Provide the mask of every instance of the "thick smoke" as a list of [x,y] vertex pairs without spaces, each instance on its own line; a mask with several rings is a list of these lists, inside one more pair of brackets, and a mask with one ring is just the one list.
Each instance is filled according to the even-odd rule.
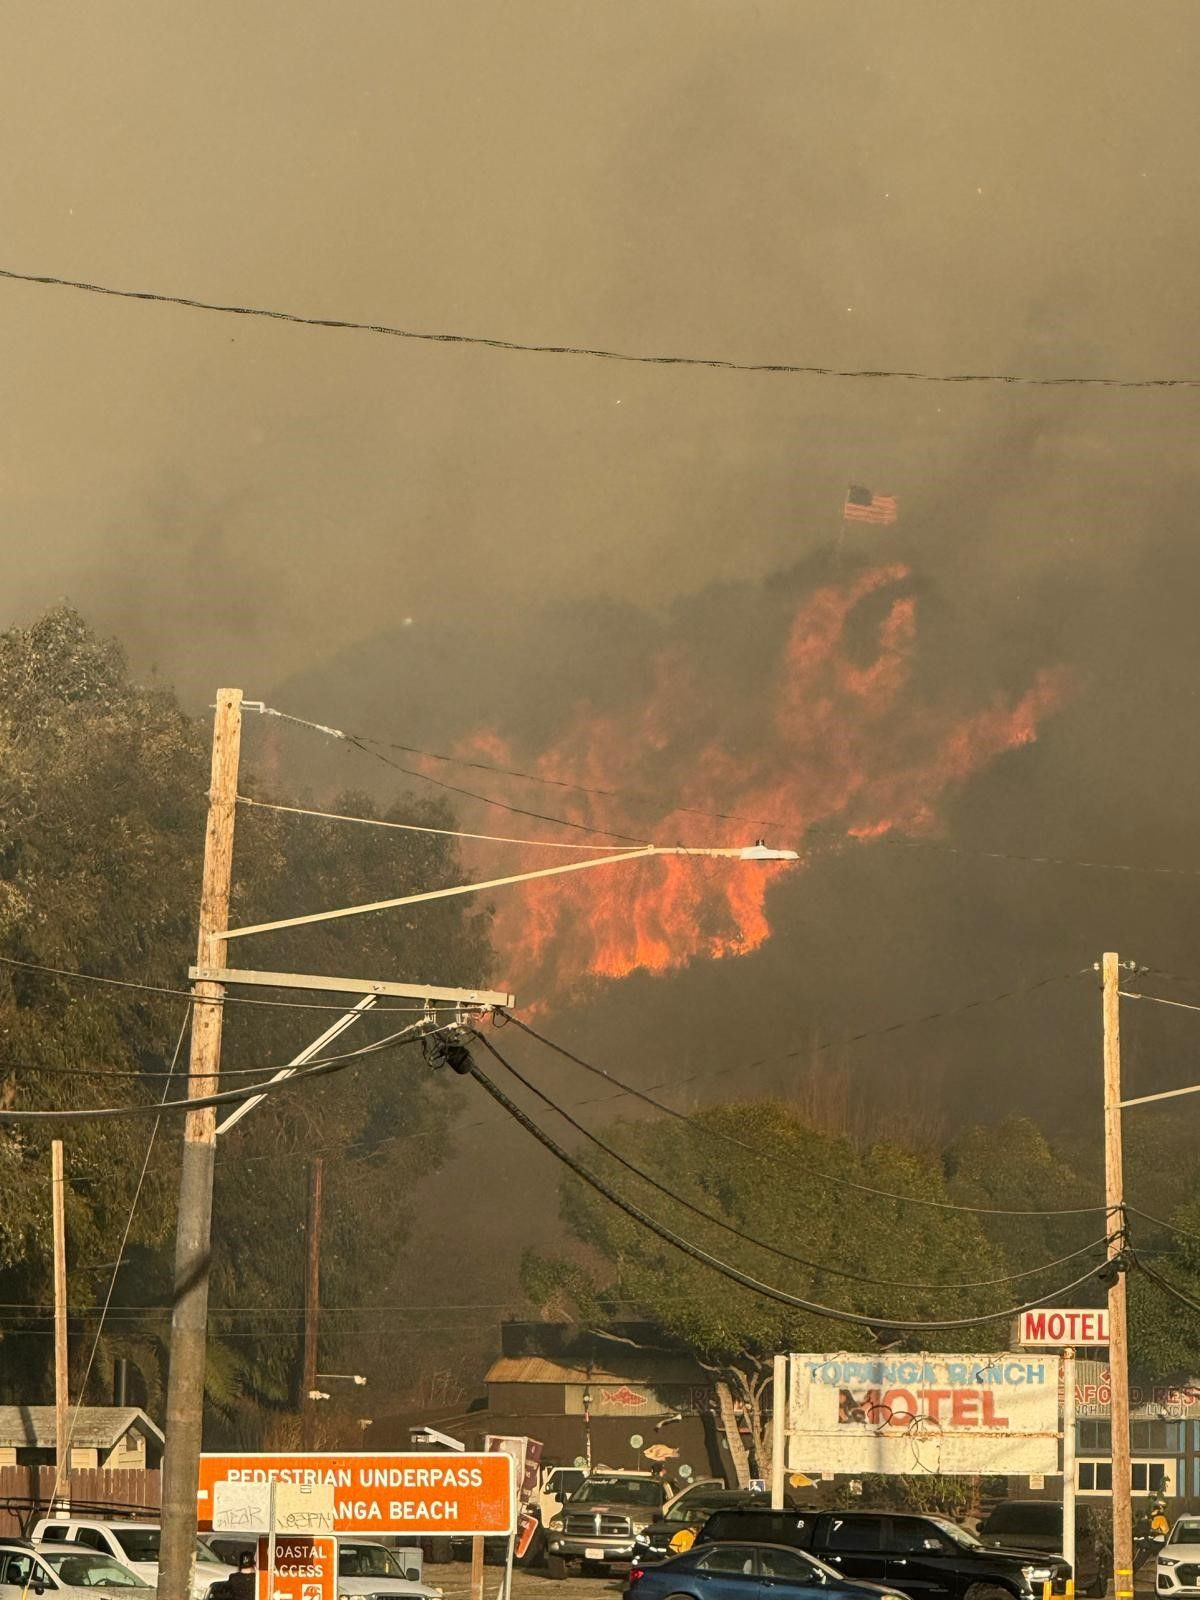
[[[1073,691],[1030,744],[997,759],[944,803],[939,840],[832,847],[770,893],[772,936],[747,956],[604,986],[546,1020],[587,1052],[679,1094],[784,1092],[827,1105],[833,1080],[856,1131],[1028,1112],[1088,1137],[1098,1071],[1095,997],[1082,981],[850,1046],[843,1036],[1084,967],[1108,946],[1167,971],[1193,972],[1195,877],[1022,863],[993,853],[1192,869],[1200,761],[1194,739],[1195,406],[1192,393],[814,380],[501,354],[291,328],[5,284],[6,426],[0,468],[6,551],[5,622],[66,594],[200,708],[222,681],[322,720],[440,749],[490,726],[533,755],[550,747],[583,702],[620,712],[645,698],[652,660],[673,639],[703,653],[726,726],[762,682],[782,605],[878,560],[906,564],[920,612],[919,687],[977,706],[1020,694],[1040,669],[1065,666]],[[1165,0],[1150,13],[1091,0],[952,8],[934,0],[601,7],[580,0],[434,5],[301,6],[292,28],[223,0],[193,15],[166,9],[118,38],[101,14],[40,12],[3,25],[2,102],[37,164],[9,163],[0,186],[13,267],[323,314],[613,348],[938,371],[1195,375],[1200,369],[1192,268],[1197,252],[1191,4]],[[481,1251],[523,1237],[553,1212],[552,1175],[489,1125],[486,1161],[513,1206],[476,1208]],[[359,756],[288,737],[270,750],[273,781],[318,792],[369,778]],[[1128,1029],[1131,1077],[1157,1088],[1191,1052],[1186,1017],[1137,1011]],[[899,528],[848,534],[835,566],[839,506],[849,480],[900,496]]]

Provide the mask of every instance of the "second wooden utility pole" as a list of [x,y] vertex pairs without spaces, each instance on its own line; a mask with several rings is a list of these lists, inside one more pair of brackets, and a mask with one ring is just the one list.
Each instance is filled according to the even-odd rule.
[[304,1351],[302,1385],[303,1449],[312,1451],[315,1441],[316,1402],[312,1397],[317,1388],[318,1347],[320,1306],[320,1259],[323,1193],[323,1160],[318,1156],[311,1161],[307,1237],[307,1271],[305,1300]]
[[1133,1600],[1132,1486],[1126,1281],[1124,1273],[1125,1224],[1122,1135],[1118,954],[1109,952],[1102,956],[1104,1126],[1108,1257],[1115,1274],[1108,1290],[1111,1408],[1110,1412],[1114,1589],[1115,1600]]
[[66,1250],[65,1225],[65,1182],[63,1141],[54,1139],[51,1146],[51,1171],[53,1250],[56,1454],[56,1493],[66,1496],[69,1484],[69,1389]]
[[[187,1112],[181,1159],[163,1472],[158,1600],[191,1600],[196,1552],[197,1496],[205,1382],[213,1188],[215,1168],[216,1108],[207,1107]],[[241,731],[242,691],[221,688],[216,697],[208,811],[199,919],[197,966],[204,970],[225,968]],[[225,988],[220,982],[204,979],[194,982],[188,1098],[206,1097],[218,1089]]]

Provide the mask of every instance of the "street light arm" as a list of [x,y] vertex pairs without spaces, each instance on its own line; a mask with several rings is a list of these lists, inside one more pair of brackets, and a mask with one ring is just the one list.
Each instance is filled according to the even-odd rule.
[[223,935],[226,940],[368,913],[463,895],[615,864],[665,855],[715,857],[758,862],[798,860],[796,851],[770,849],[760,840],[754,845],[745,847],[721,847],[647,846],[579,861],[573,861],[481,882],[454,886],[363,904],[231,929]]

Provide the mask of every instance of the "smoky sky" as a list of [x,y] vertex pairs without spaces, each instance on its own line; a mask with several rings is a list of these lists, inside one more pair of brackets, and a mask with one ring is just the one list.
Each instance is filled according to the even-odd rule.
[[[923,674],[954,676],[983,701],[1058,663],[1073,673],[1073,694],[1033,746],[998,761],[948,805],[943,838],[968,850],[832,849],[772,899],[776,936],[755,955],[598,991],[555,1022],[559,1033],[644,1082],[708,1073],[682,1092],[809,1092],[796,1049],[1082,967],[1109,946],[1171,971],[1194,972],[1195,878],[992,861],[972,851],[1191,867],[1199,772],[1195,738],[1196,414],[1192,391],[1048,389],[750,375],[424,345],[112,300],[0,283],[1,623],[23,620],[64,594],[198,708],[222,682],[320,719],[439,748],[488,721],[534,751],[580,702],[634,698],[663,639],[695,641],[730,701],[751,686],[784,601],[827,576],[849,481],[900,497],[896,530],[851,529],[840,560],[904,559],[920,602]],[[299,312],[540,342],[868,368],[1138,377],[1200,374],[1194,282],[1198,235],[1192,4],[868,2],[585,4],[574,2],[300,4],[119,12],[54,4],[9,8],[0,20],[0,121],[11,158],[0,172],[1,266]],[[1079,982],[839,1052],[875,1131],[1029,1111],[1067,1129],[1090,1107],[1098,1065],[1093,993]],[[523,1238],[552,1212],[553,1173],[488,1125],[473,1149],[513,1200],[471,1220],[482,1262],[496,1233]],[[1133,1069],[1157,1087],[1196,1057],[1187,1031],[1140,1011],[1130,1029]],[[290,741],[297,783],[319,789],[354,773]],[[432,1203],[413,1269],[432,1272],[447,1214]]]

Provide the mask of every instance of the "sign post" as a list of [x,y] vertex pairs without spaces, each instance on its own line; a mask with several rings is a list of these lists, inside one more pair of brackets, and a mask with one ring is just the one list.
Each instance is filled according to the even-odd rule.
[[1063,1394],[1062,1417],[1063,1439],[1063,1554],[1070,1566],[1074,1586],[1076,1571],[1076,1404],[1075,1350],[1068,1347],[1062,1351],[1062,1374]]

